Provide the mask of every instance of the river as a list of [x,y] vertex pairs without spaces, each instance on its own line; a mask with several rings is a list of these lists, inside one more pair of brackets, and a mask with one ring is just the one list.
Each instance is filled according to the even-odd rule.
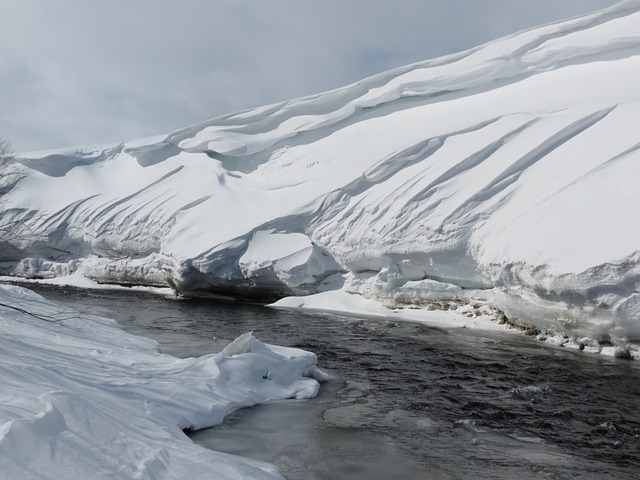
[[319,367],[331,375],[315,399],[304,401],[282,401],[238,411],[217,427],[188,434],[204,447],[274,463],[288,480],[471,479],[635,479],[640,477],[640,366],[636,362],[597,356],[550,346],[520,334],[437,329],[414,323],[352,318],[328,314],[293,312],[252,305],[177,299],[132,291],[101,291],[36,286],[32,289],[52,300],[83,312],[116,318],[126,330],[157,339],[163,352],[182,357],[217,352],[238,335],[252,330],[261,341],[311,350],[319,356]]

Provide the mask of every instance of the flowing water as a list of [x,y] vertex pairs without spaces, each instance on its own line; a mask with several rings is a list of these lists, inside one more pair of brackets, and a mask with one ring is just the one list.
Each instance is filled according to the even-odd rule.
[[252,329],[256,337],[265,342],[311,350],[319,356],[319,367],[333,376],[322,386],[318,398],[306,401],[281,401],[239,411],[215,428],[189,433],[194,441],[208,448],[275,463],[287,479],[490,479],[640,479],[640,365],[631,361],[605,358],[548,346],[523,335],[435,329],[418,324],[283,311],[260,306],[171,299],[156,295],[132,292],[94,291],[40,287],[35,290],[52,300],[85,312],[116,318],[127,330],[156,339],[164,352],[184,357],[218,351],[235,337]]

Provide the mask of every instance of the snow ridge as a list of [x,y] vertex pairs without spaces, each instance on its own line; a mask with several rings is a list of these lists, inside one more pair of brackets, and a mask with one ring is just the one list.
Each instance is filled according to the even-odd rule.
[[102,148],[46,152],[21,158],[27,177],[8,199],[3,221],[23,221],[35,236],[5,258],[9,274],[39,277],[81,274],[96,281],[148,285],[169,284],[183,293],[248,295],[267,299],[312,294],[335,288],[394,304],[447,298],[482,299],[529,324],[568,335],[625,341],[640,339],[640,315],[638,285],[640,230],[634,205],[640,204],[637,121],[640,116],[640,94],[637,89],[640,55],[640,1],[630,0],[596,13],[526,31],[457,54],[396,69],[334,91],[220,117],[164,136]]

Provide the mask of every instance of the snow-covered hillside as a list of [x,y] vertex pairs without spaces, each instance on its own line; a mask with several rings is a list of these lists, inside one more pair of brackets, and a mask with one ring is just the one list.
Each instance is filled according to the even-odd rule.
[[[640,175],[640,1],[634,0],[588,16],[527,31],[464,52],[396,69],[331,92],[224,116],[164,136],[116,145],[25,155],[21,161],[28,175],[6,201],[5,221],[25,221],[31,231],[21,250],[6,255],[10,274],[35,277],[83,275],[99,282],[170,285],[184,293],[248,295],[268,299],[338,289],[392,305],[480,299],[531,325],[593,338],[640,339],[640,188],[636,185]],[[314,298],[286,300],[282,305],[314,305]]]

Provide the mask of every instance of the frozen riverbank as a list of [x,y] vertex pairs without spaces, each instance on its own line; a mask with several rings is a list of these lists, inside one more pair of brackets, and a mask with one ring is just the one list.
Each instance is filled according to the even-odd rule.
[[268,464],[222,454],[197,446],[184,434],[183,429],[202,428],[220,423],[227,414],[240,408],[275,399],[315,397],[324,375],[316,369],[316,357],[313,353],[261,343],[249,333],[239,337],[220,353],[185,359],[160,354],[154,341],[126,333],[112,320],[86,315],[56,305],[21,287],[0,286],[0,384],[0,471],[8,478],[32,479],[41,478],[170,478],[271,479],[282,478],[274,467]]

